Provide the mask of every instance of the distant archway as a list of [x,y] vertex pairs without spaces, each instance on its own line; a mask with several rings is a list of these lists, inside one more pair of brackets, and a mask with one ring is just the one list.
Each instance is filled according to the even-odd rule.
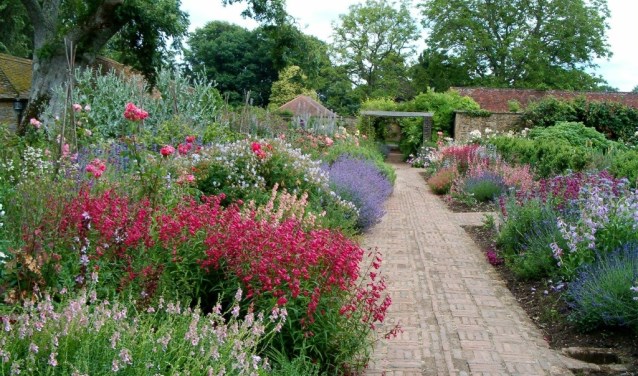
[[424,143],[430,140],[432,135],[432,121],[433,113],[425,112],[412,112],[390,111],[385,111],[370,110],[366,111],[361,111],[360,114],[364,116],[379,117],[423,117],[423,141]]

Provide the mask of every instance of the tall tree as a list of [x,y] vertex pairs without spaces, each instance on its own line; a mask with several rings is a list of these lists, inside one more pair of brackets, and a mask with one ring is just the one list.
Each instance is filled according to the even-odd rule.
[[[67,45],[76,49],[76,65],[81,66],[92,63],[98,54],[111,39],[119,35],[121,49],[126,46],[125,56],[138,62],[138,67],[150,76],[164,54],[168,52],[167,45],[171,39],[178,43],[187,31],[188,21],[187,15],[179,9],[181,0],[20,0],[27,14],[34,31],[33,44],[34,48],[33,65],[33,76],[29,102],[23,122],[18,129],[18,133],[23,133],[29,118],[37,116],[50,99],[52,88],[61,85],[67,77]],[[283,0],[247,0],[248,6],[245,13],[257,19],[279,19],[283,10]],[[225,4],[239,2],[244,0],[222,0]]]
[[189,47],[185,54],[185,60],[190,71],[196,73],[204,72],[208,79],[217,83],[217,87],[228,99],[230,104],[241,104],[249,91],[254,104],[260,106],[267,105],[272,83],[277,80],[279,72],[290,66],[298,66],[307,76],[306,85],[312,89],[318,89],[323,83],[322,69],[331,65],[327,52],[327,45],[316,38],[304,34],[292,23],[287,20],[282,25],[263,25],[251,31],[239,26],[220,21],[212,21],[192,34],[188,42]]
[[[406,68],[402,64],[413,52],[412,42],[418,38],[418,28],[415,20],[411,17],[407,1],[403,0],[398,4],[380,0],[366,0],[365,4],[356,4],[351,6],[348,13],[340,16],[339,23],[333,23],[333,47],[331,55],[336,63],[344,68],[353,84],[358,86],[363,96],[380,95],[396,95],[383,87],[396,87],[397,68]],[[408,75],[404,70],[399,76]]]
[[412,84],[417,92],[426,92],[430,87],[437,92],[444,92],[453,86],[464,86],[471,85],[472,81],[468,74],[468,70],[456,59],[429,49],[425,49],[419,56],[417,63],[410,68],[410,76],[412,80]]
[[185,59],[191,72],[204,75],[208,80],[216,82],[217,88],[230,104],[237,105],[242,103],[246,95],[250,92],[255,105],[264,105],[270,95],[270,87],[277,78],[277,71],[274,67],[267,44],[259,38],[256,32],[222,21],[213,21],[208,23],[203,27],[195,30],[189,39],[189,49],[185,51]]
[[590,89],[601,81],[587,74],[582,69],[595,66],[594,58],[607,57],[611,55],[606,39],[607,21],[609,13],[605,0],[425,0],[420,4],[424,17],[424,26],[429,32],[428,47],[441,56],[446,56],[467,68],[470,77],[475,83],[493,86],[534,87],[544,86],[577,89]]

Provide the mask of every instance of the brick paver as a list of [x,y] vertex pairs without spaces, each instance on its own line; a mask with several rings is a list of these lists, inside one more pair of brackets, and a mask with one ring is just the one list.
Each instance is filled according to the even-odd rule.
[[386,204],[387,213],[383,220],[364,237],[365,247],[377,247],[384,255],[384,271],[388,278],[388,289],[394,301],[386,319],[388,327],[399,321],[404,331],[396,339],[378,341],[366,375],[571,375],[563,357],[549,348],[541,334],[517,303],[498,275],[486,261],[484,255],[460,226],[464,224],[481,223],[482,214],[467,215],[450,212],[440,200],[429,191],[419,170],[396,162],[397,179],[394,192]]

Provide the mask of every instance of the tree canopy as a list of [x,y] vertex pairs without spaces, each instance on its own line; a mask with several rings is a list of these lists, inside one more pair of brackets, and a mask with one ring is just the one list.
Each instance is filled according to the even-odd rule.
[[0,18],[2,21],[0,24],[0,53],[6,53],[25,58],[30,58],[32,53],[33,47],[32,36],[33,38],[33,28],[30,23],[25,10],[19,0],[5,0],[0,3]]
[[539,87],[584,90],[595,88],[605,81],[584,72],[584,68],[595,66],[593,58],[602,58],[611,56],[605,33],[608,28],[607,19],[610,13],[604,0],[425,0],[420,4],[424,18],[423,23],[429,34],[428,44],[434,56],[445,57],[441,62],[464,67],[475,84],[490,86]]
[[250,31],[242,27],[222,21],[213,21],[194,31],[188,42],[189,48],[185,52],[185,60],[188,64],[188,69],[194,73],[203,74],[207,79],[216,83],[216,87],[224,96],[228,102],[235,105],[243,102],[245,96],[250,91],[256,105],[262,105],[266,103],[270,93],[270,86],[277,77],[277,72],[273,65],[268,47],[259,31]]
[[362,4],[356,4],[351,6],[348,13],[340,16],[338,23],[333,23],[333,38],[334,42],[331,55],[335,63],[344,68],[352,83],[358,87],[363,96],[379,96],[386,95],[401,87],[400,80],[407,76],[405,62],[413,52],[412,42],[418,38],[418,28],[415,20],[411,17],[407,1],[402,1],[398,4],[380,0],[367,0]]

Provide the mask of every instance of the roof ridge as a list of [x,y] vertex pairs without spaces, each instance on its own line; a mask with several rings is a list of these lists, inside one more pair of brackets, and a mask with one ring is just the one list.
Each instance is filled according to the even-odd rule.
[[19,57],[7,54],[1,53],[0,54],[0,58],[6,59],[7,60],[11,60],[22,63],[32,63],[32,60],[30,59]]

